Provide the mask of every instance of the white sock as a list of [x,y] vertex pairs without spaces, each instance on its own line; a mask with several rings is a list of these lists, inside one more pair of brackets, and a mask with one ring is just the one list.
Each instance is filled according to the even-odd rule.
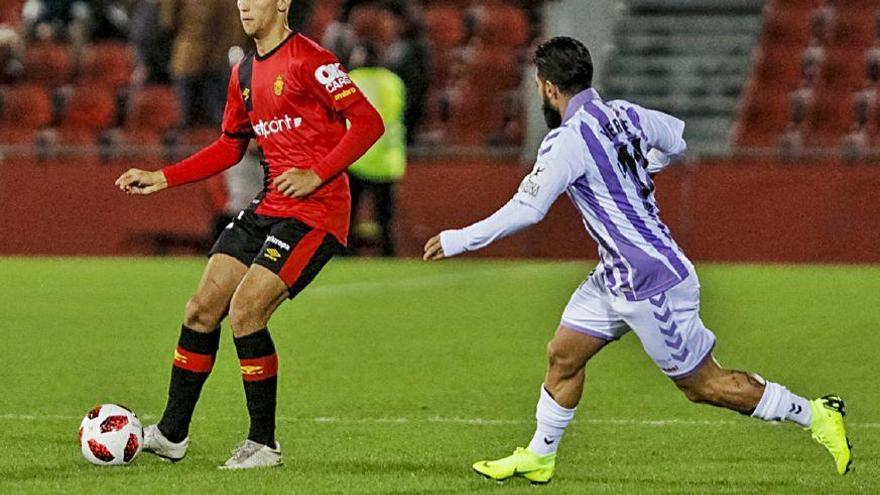
[[795,422],[805,428],[811,425],[812,416],[809,402],[804,398],[792,393],[785,387],[779,384],[767,381],[764,393],[752,416],[768,421],[782,421],[787,420]]
[[556,452],[565,430],[573,419],[576,409],[568,409],[559,405],[546,390],[542,384],[539,400],[536,409],[537,428],[528,448],[538,455],[547,455]]

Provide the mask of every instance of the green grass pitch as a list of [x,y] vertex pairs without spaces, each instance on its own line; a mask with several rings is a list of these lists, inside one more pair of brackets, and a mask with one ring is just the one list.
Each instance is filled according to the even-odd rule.
[[80,419],[95,403],[118,402],[132,407],[147,424],[163,409],[172,355],[185,302],[198,281],[204,259],[40,259],[0,258],[0,327],[3,392],[0,397],[0,493],[361,494],[786,493],[880,493],[880,387],[877,383],[880,342],[880,267],[698,265],[703,291],[703,319],[719,338],[716,355],[724,365],[755,371],[808,397],[838,392],[848,401],[850,435],[855,445],[855,472],[839,478],[827,453],[796,426],[767,424],[726,411],[690,404],[655,368],[631,333],[590,362],[584,401],[562,445],[555,480],[542,488],[515,479],[501,485],[477,477],[469,467],[475,460],[504,456],[530,439],[534,408],[545,365],[544,350],[570,294],[591,267],[589,263],[488,262],[336,261],[295,301],[284,305],[270,324],[280,356],[279,431],[287,465],[275,470],[233,473],[214,469],[245,434],[247,423],[242,389],[228,327],[193,423],[191,452],[181,464],[171,465],[145,454],[123,468],[93,467],[82,458],[75,438]]

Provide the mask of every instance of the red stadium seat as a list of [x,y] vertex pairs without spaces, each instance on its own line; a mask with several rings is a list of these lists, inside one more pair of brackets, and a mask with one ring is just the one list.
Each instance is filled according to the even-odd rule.
[[525,45],[529,38],[529,25],[524,13],[521,9],[510,5],[487,3],[476,7],[476,35],[486,43],[510,47],[519,47]]
[[134,55],[130,46],[124,43],[99,43],[86,48],[83,53],[79,69],[80,83],[112,87],[116,88],[128,85],[134,68]]
[[2,4],[0,4],[0,24],[8,24],[14,26],[18,26],[21,22],[23,7],[25,0],[3,0]]
[[852,106],[849,96],[849,92],[840,92],[835,99],[831,93],[817,103],[812,114],[805,136],[813,147],[833,147],[837,145],[855,120],[852,111]]
[[67,46],[53,43],[40,43],[32,45],[27,48],[24,60],[25,72],[25,78],[29,81],[55,87],[68,83],[71,75],[71,66]]
[[126,120],[126,129],[131,130],[153,132],[160,134],[170,128],[177,126],[180,120],[180,114],[177,96],[173,89],[167,86],[150,86],[132,94],[129,104],[128,114]]
[[333,22],[338,16],[341,0],[323,0],[315,3],[309,24],[306,30],[307,35],[313,39],[320,40],[323,36],[327,26]]
[[26,130],[33,130],[42,128],[51,124],[53,116],[50,92],[44,87],[39,85],[25,84],[24,85],[10,86],[0,90],[0,125],[7,127],[14,127]]
[[460,10],[450,5],[443,4],[428,6],[425,11],[425,19],[428,36],[435,50],[435,57],[437,52],[446,50],[460,45],[464,42],[465,34],[464,21]]
[[522,79],[522,66],[517,50],[504,46],[492,46],[484,47],[474,44],[466,49],[464,55],[464,76],[468,79],[490,91],[508,89],[518,86]]
[[220,137],[221,133],[218,128],[208,127],[198,127],[200,128],[195,128],[183,130],[179,133],[179,137],[177,141],[178,145],[186,147],[196,147],[200,148],[208,145],[214,142]]
[[89,85],[81,85],[73,89],[68,99],[67,107],[61,120],[60,129],[60,141],[66,144],[94,144],[101,132],[111,127],[116,116],[116,100],[110,92],[98,90]]
[[503,113],[501,106],[502,99],[500,97],[486,98],[485,87],[478,83],[470,82],[463,82],[457,86],[452,93],[451,104],[451,119],[446,125],[448,142],[456,144],[477,146],[485,144],[491,134],[501,125]]
[[[787,94],[796,88],[801,79],[801,57],[812,36],[813,10],[820,5],[821,0],[777,0],[767,10],[760,47],[751,79],[744,94],[736,128],[736,144],[741,147],[773,145],[786,127],[789,118]],[[835,18],[832,32],[824,46],[824,60],[820,66],[819,76],[815,83],[812,109],[804,124],[804,142],[806,147],[837,147],[854,123],[853,95],[865,86],[866,73],[864,53],[873,43],[876,33],[875,3],[868,0],[852,0],[847,2],[835,2]],[[868,127],[873,131],[877,127],[872,124]]]

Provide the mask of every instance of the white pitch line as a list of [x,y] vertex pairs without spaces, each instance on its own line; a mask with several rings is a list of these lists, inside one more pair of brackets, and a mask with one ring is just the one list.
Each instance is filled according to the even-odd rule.
[[[422,424],[426,423],[449,424],[477,425],[487,426],[533,424],[535,420],[527,419],[472,418],[434,416],[425,418],[388,417],[382,418],[352,418],[325,416],[310,418],[304,418],[285,416],[277,416],[277,421],[286,423],[309,422],[320,424]],[[726,426],[744,423],[743,421],[721,420],[659,419],[604,418],[587,418],[574,421],[580,423],[603,425],[619,425],[649,427],[680,426]],[[0,414],[0,421],[77,421],[81,417],[61,415],[13,414]],[[880,422],[851,422],[847,425],[858,428],[880,428]],[[216,419],[227,421],[245,420],[245,414],[240,417],[225,416],[211,418],[198,416],[195,420]],[[149,420],[156,419],[155,415],[142,415],[141,419]]]

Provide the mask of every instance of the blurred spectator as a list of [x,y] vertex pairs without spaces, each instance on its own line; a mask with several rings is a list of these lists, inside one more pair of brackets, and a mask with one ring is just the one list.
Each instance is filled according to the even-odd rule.
[[228,0],[160,0],[160,17],[163,28],[173,35],[172,57],[169,70],[177,91],[181,110],[181,127],[189,127],[196,124],[220,125],[225,104],[228,76],[228,53],[232,46],[244,46],[247,42],[240,21],[236,2]]
[[171,57],[171,38],[163,29],[160,19],[159,0],[143,0],[135,5],[131,13],[130,34],[130,39],[135,48],[136,57],[135,82],[140,85],[149,84],[167,84],[171,82],[168,68]]
[[27,0],[23,8],[23,18],[27,31],[28,37],[40,41],[48,41],[69,39],[75,42],[83,43],[85,30],[84,24],[88,9],[87,5],[81,0]]
[[868,136],[865,127],[857,123],[852,126],[850,130],[843,139],[842,147],[841,151],[845,160],[863,160],[867,155],[869,144]]
[[803,136],[800,127],[790,122],[782,134],[779,139],[779,149],[782,159],[795,159],[799,157],[803,148]]
[[412,142],[417,127],[424,115],[427,96],[431,80],[431,57],[421,16],[420,2],[397,0],[346,0],[341,7],[339,19],[328,26],[322,39],[322,44],[335,53],[343,60],[347,60],[356,46],[366,42],[375,47],[381,64],[396,73],[405,82],[407,97],[404,124],[407,130],[407,142]]
[[503,113],[501,126],[489,137],[487,144],[494,147],[505,146],[516,146],[522,144],[524,137],[524,131],[521,118],[522,110],[521,94],[517,92],[507,92],[503,98]]
[[866,127],[876,105],[877,94],[875,87],[869,85],[854,94],[853,101],[853,109],[855,117],[855,123],[860,127]]
[[825,58],[825,50],[818,38],[813,38],[803,54],[801,59],[802,73],[803,77],[811,84],[815,83],[817,79],[823,62]]
[[808,82],[805,79],[798,88],[792,91],[789,95],[789,108],[790,122],[799,126],[805,121],[812,107],[814,100],[814,91]]
[[7,25],[0,24],[0,84],[4,84],[13,82],[21,76],[24,69],[21,58],[23,48],[19,37],[15,29]]
[[401,0],[390,0],[385,2],[385,9],[394,15],[397,22],[386,21],[390,43],[384,58],[384,65],[396,73],[403,81],[406,87],[406,106],[404,124],[407,131],[407,142],[412,143],[417,127],[424,115],[427,96],[431,81],[431,56],[420,11],[417,2],[408,2]]
[[823,0],[822,4],[813,11],[811,17],[811,31],[813,36],[823,43],[829,42],[830,36],[833,31],[836,19],[836,9],[833,0]]
[[[349,65],[355,69],[350,72],[351,78],[380,113],[385,124],[385,134],[370,150],[349,169],[352,199],[350,252],[355,253],[367,238],[376,237],[381,254],[386,257],[394,256],[396,252],[393,237],[392,224],[395,208],[395,183],[404,176],[406,165],[406,130],[404,124],[405,107],[407,98],[405,86],[401,78],[391,71],[381,66],[376,50],[368,45],[354,48]],[[372,196],[377,226],[374,222],[366,225],[356,224],[358,208],[366,195]]]
[[342,5],[340,7],[338,18],[327,26],[320,41],[321,45],[333,52],[341,60],[349,60],[352,52],[359,42],[351,23],[352,12],[355,8],[363,5],[373,7],[379,5],[379,0],[343,0]]
[[77,45],[81,45],[89,40],[98,39],[126,39],[128,32],[128,9],[136,0],[26,0],[23,16],[27,27],[29,36],[40,41],[59,41],[68,40]]
[[880,82],[880,40],[876,40],[874,45],[866,51],[865,55],[866,63],[866,79],[872,83]]

